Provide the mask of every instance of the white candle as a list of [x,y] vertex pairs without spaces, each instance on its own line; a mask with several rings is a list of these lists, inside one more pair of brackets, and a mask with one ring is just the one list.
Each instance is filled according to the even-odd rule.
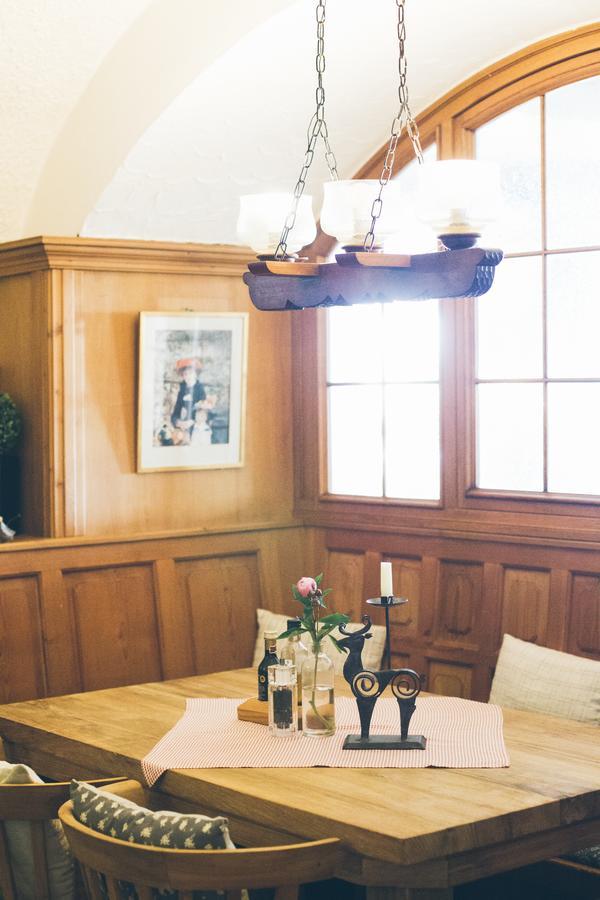
[[381,581],[381,597],[389,597],[393,596],[392,573],[392,562],[382,562],[380,571]]

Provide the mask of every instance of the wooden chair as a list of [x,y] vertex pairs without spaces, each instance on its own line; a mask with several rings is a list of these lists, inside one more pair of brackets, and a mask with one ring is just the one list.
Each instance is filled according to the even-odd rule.
[[[174,850],[129,843],[106,836],[90,829],[75,819],[70,800],[59,809],[59,817],[74,856],[79,862],[89,895],[95,900],[102,900],[98,874],[105,876],[109,900],[120,900],[118,881],[135,884],[139,900],[151,900],[152,888],[178,891],[180,900],[192,900],[193,890],[225,890],[227,900],[240,900],[242,888],[275,888],[275,900],[297,900],[299,884],[333,877],[341,854],[341,842],[334,838],[292,845],[228,850]],[[151,806],[147,794],[138,782],[126,781],[110,791],[144,806]]]
[[[5,822],[13,820],[30,822],[32,854],[34,863],[33,880],[36,899],[43,900],[50,896],[49,892],[45,822],[58,818],[59,807],[69,799],[70,782],[43,784],[0,784],[0,889],[4,900],[17,900],[16,884],[11,862]],[[89,782],[99,787],[105,786],[125,779],[105,778]]]

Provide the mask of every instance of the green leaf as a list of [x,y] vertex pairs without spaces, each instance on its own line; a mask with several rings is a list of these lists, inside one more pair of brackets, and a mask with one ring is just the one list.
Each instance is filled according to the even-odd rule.
[[335,612],[321,618],[320,622],[326,625],[331,624],[335,625],[344,624],[349,621],[348,617],[343,613]]
[[319,587],[323,577],[323,573],[321,573],[314,578],[316,579],[314,579],[317,585],[317,587]]
[[298,634],[306,632],[308,629],[302,626],[298,628],[289,629],[282,633],[278,635],[277,640],[284,639],[289,637],[293,634]]

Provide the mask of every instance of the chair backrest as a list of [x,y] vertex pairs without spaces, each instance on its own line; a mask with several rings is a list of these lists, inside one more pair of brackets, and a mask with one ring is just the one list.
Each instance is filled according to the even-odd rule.
[[[4,900],[17,900],[16,882],[12,864],[5,822],[14,821],[28,822],[30,826],[32,856],[33,862],[33,881],[36,898],[49,898],[48,863],[45,822],[57,818],[59,807],[69,799],[70,782],[46,784],[0,784],[0,888]],[[89,781],[100,788],[126,779],[113,777]]]
[[[93,831],[75,819],[70,801],[59,808],[59,817],[74,857],[79,861],[89,895],[96,900],[102,900],[98,873],[104,875],[110,900],[120,900],[118,881],[135,884],[139,900],[151,900],[152,888],[177,891],[181,900],[192,900],[193,890],[225,890],[227,900],[239,900],[243,888],[276,888],[275,900],[296,900],[299,884],[333,877],[341,856],[342,844],[335,838],[290,845],[230,850],[174,850],[130,843]],[[117,786],[110,792],[148,806],[148,795],[138,782],[128,781]]]

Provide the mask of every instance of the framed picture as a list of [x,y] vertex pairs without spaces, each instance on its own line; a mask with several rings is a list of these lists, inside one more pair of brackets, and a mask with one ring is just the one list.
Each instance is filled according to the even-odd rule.
[[243,465],[243,453],[248,313],[159,313],[141,312],[140,317],[138,444],[138,472],[233,467]]

